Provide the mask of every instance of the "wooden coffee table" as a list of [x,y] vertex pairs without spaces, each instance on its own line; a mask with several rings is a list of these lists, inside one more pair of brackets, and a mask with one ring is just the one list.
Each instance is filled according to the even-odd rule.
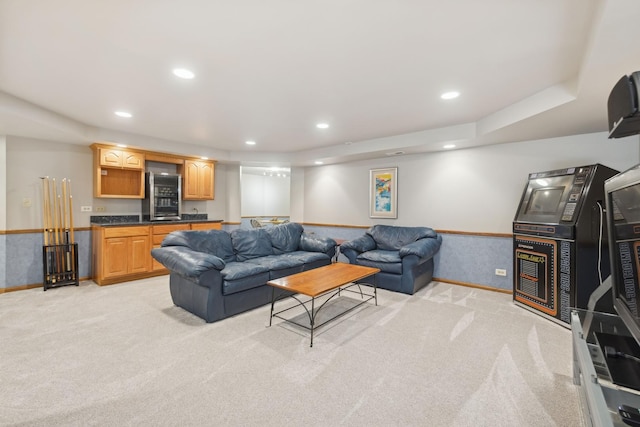
[[[315,329],[349,312],[370,300],[374,300],[377,306],[377,289],[374,276],[372,283],[364,283],[358,282],[381,271],[375,268],[344,263],[332,263],[332,264],[266,282],[272,287],[272,300],[269,327],[274,317],[293,323],[311,331],[310,346],[313,347],[313,335]],[[321,323],[316,325],[317,314],[335,297],[340,296],[342,292],[348,292],[360,295],[361,299],[357,304]],[[281,314],[297,307],[303,307],[308,315],[309,325],[303,324],[292,319],[279,316]],[[299,304],[274,313],[275,302],[289,297],[295,299]],[[319,306],[315,308],[316,298],[328,296]],[[276,289],[288,290],[286,294],[276,297]],[[363,285],[373,289],[373,293],[363,291]],[[308,300],[303,300],[298,295],[304,295],[311,298]],[[310,303],[310,309],[306,306]]]

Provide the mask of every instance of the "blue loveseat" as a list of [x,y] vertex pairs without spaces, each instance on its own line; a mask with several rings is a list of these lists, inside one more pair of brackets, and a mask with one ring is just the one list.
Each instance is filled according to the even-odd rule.
[[344,243],[340,247],[340,252],[347,257],[350,263],[378,268],[382,271],[375,275],[377,287],[412,295],[432,281],[434,266],[433,256],[438,252],[443,238],[432,229],[427,227],[409,227],[374,225],[366,231],[365,235]]
[[336,242],[331,239],[312,236],[303,232],[303,227],[297,223],[288,223],[272,227],[256,229],[237,229],[231,232],[218,230],[196,231],[178,231],[170,233],[163,241],[160,248],[152,249],[152,256],[170,270],[170,292],[174,304],[202,318],[207,322],[213,322],[266,304],[271,301],[271,288],[265,283],[270,280],[330,264],[336,249]]

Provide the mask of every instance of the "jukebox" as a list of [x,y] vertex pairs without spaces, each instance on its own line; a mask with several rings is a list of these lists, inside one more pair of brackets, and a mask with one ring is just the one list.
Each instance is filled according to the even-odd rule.
[[570,308],[586,308],[590,295],[610,273],[606,227],[604,216],[604,181],[619,172],[599,164],[529,174],[527,182],[513,224],[514,274],[513,299],[515,303],[568,326],[570,319]]

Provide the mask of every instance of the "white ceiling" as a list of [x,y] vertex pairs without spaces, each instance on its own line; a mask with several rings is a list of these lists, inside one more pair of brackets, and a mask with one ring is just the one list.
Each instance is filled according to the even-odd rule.
[[[608,131],[606,105],[609,92],[621,76],[640,69],[640,1],[634,0],[396,0],[241,0],[233,1],[211,0],[0,0],[0,134],[85,144],[100,140],[128,143],[138,147],[213,157],[222,161],[256,165],[265,164],[308,165],[319,159],[326,163],[380,157],[399,151],[409,153],[441,150],[445,143],[454,141],[458,148],[586,133]],[[194,80],[179,80],[170,73],[174,67],[187,67],[197,74]],[[461,91],[460,98],[443,102],[438,95],[449,90]],[[117,110],[131,111],[133,118],[125,120],[112,114]],[[331,126],[321,131],[314,125],[322,120]],[[256,140],[256,146],[248,147],[245,140]]]

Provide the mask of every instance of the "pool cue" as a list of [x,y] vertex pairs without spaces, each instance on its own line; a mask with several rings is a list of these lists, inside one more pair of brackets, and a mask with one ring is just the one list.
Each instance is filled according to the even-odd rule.
[[45,283],[49,283],[50,279],[50,272],[49,251],[48,247],[49,243],[49,223],[48,198],[48,194],[49,190],[48,185],[48,176],[44,177],[41,177],[43,185],[42,211],[43,215],[43,231],[44,253],[43,261],[45,264],[43,269],[45,272]]
[[69,199],[68,201],[69,205],[69,218],[70,240],[72,256],[72,279],[76,281],[77,267],[75,262],[76,258],[75,247],[75,243],[73,223],[73,208],[71,190],[70,184],[70,180],[68,180],[67,185],[68,185]]
[[51,283],[55,282],[55,278],[54,274],[55,270],[55,248],[54,244],[53,225],[53,216],[51,198],[51,183],[47,177],[47,211],[48,233],[48,266],[50,282]]
[[60,235],[60,205],[59,207],[60,199],[57,190],[57,185],[54,177],[53,182],[53,195],[54,199],[53,210],[54,232],[55,248],[55,261],[56,269],[55,269],[57,282],[59,275],[62,270],[62,258],[60,255],[60,246],[61,242]]
[[58,201],[57,210],[58,222],[59,244],[57,248],[58,252],[59,259],[58,268],[58,280],[64,280],[65,263],[66,265],[64,250],[64,222],[62,208],[63,208],[62,195],[62,190],[58,196]]
[[68,212],[67,207],[68,201],[67,186],[66,177],[62,181],[62,218],[63,228],[64,260],[65,265],[64,267],[65,275],[65,279],[68,280],[70,275],[71,267],[71,257],[69,243],[69,231]]

